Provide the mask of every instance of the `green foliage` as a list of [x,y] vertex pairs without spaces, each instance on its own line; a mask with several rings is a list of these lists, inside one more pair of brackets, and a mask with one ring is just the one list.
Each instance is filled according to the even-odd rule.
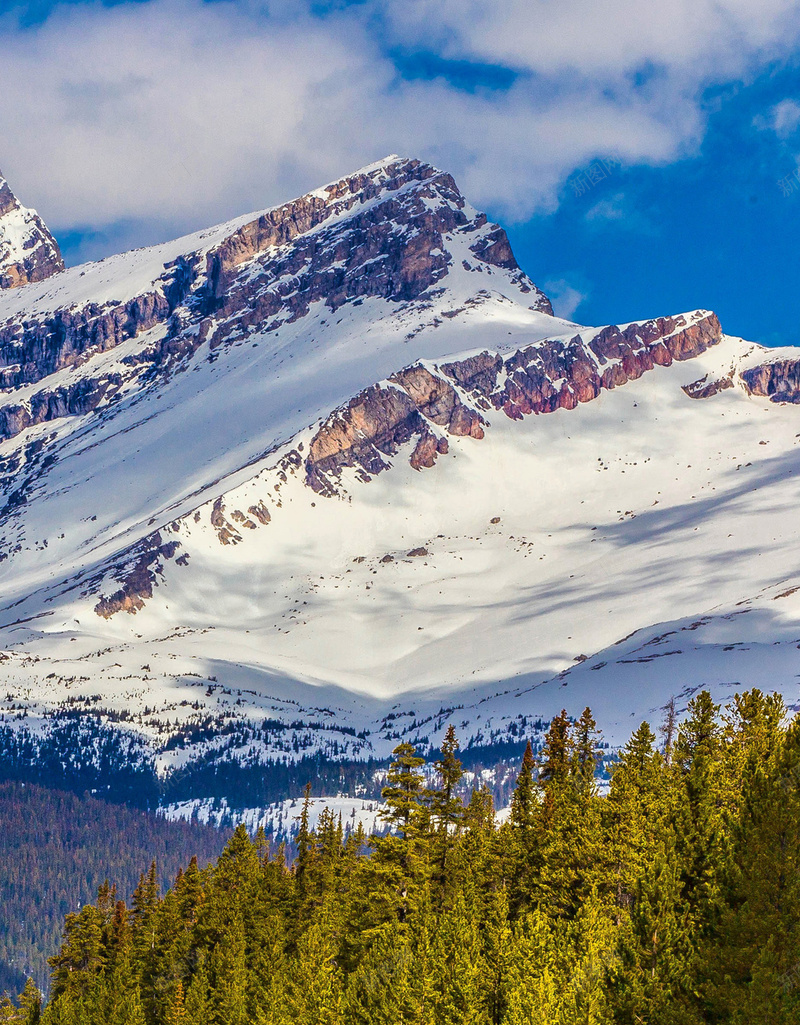
[[[219,855],[226,838],[212,827],[166,821],[151,814],[90,798],[17,783],[0,783],[0,834],[2,838],[2,870],[0,874],[0,963],[20,965],[43,990],[47,985],[47,957],[58,950],[64,926],[64,916],[94,898],[106,878],[115,879],[120,897],[129,898],[136,885],[142,864],[157,858],[161,884],[170,882],[195,853],[204,865]],[[8,984],[0,973],[0,994]]]
[[213,868],[202,870],[194,860],[162,897],[155,867],[142,876],[130,909],[104,884],[95,903],[67,916],[62,949],[53,960],[53,998],[42,1012],[35,987],[28,986],[19,1004],[0,1005],[0,1021],[40,1025],[517,1025],[789,1025],[800,1018],[800,718],[787,726],[782,704],[755,691],[738,698],[721,717],[707,693],[696,696],[679,731],[668,717],[664,753],[647,723],[638,728],[621,754],[607,797],[599,795],[594,776],[598,738],[589,708],[575,724],[563,712],[552,721],[538,765],[530,745],[523,759],[508,821],[497,826],[489,793],[476,789],[466,807],[457,795],[462,773],[455,734],[449,731],[435,766],[437,786],[427,789],[421,756],[407,743],[396,747],[384,790],[388,836],[344,836],[340,820],[325,812],[312,830],[306,800],[294,866],[268,853],[263,835],[253,841],[240,825]]

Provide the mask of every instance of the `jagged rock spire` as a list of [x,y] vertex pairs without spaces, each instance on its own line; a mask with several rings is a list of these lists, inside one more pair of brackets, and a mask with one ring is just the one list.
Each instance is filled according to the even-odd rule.
[[6,289],[43,280],[64,269],[64,264],[58,244],[36,212],[21,205],[0,171],[0,289]]

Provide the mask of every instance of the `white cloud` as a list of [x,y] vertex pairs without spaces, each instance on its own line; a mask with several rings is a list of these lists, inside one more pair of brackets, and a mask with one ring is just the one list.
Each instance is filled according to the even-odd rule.
[[770,126],[780,138],[785,139],[795,133],[800,125],[800,105],[792,99],[785,99],[772,107],[770,113]]
[[558,316],[568,320],[573,317],[579,307],[588,297],[588,293],[581,291],[564,278],[546,280],[542,286],[552,303],[554,312]]
[[[152,0],[148,3],[110,7],[81,5],[60,7],[42,26],[22,31],[10,17],[0,20],[0,140],[0,165],[24,201],[35,204],[55,228],[119,226],[114,231],[129,245],[189,229],[288,198],[392,151],[421,156],[453,171],[470,200],[514,219],[555,206],[564,177],[599,154],[614,153],[628,162],[666,163],[699,141],[704,125],[698,93],[711,78],[742,77],[763,61],[778,59],[798,40],[798,6],[788,0],[765,0],[756,7],[744,0],[608,0],[603,4],[574,0],[368,0],[321,18],[310,15],[302,0],[205,4],[197,0]],[[385,52],[401,45],[438,50],[446,56],[512,65],[523,73],[508,91],[466,93],[443,81],[402,81]],[[269,5],[272,18],[258,16]]]
[[585,215],[585,219],[592,222],[600,222],[617,221],[622,220],[626,216],[624,204],[624,194],[618,193],[612,197],[606,198],[599,201],[588,210]]
[[[1,165],[12,183],[37,201],[53,222],[101,224],[124,218],[158,219],[178,225],[221,217],[276,201],[350,166],[356,148],[347,132],[361,97],[380,91],[386,81],[375,62],[312,22],[260,30],[229,5],[205,6],[188,0],[162,0],[144,6],[63,8],[38,30],[6,31],[0,75],[0,136],[4,141]],[[329,120],[324,130],[313,121],[323,107]]]
[[428,46],[435,44],[450,56],[506,64],[543,75],[566,75],[575,80],[624,81],[633,73],[652,65],[663,69],[666,76],[689,75],[689,89],[699,80],[743,74],[752,63],[790,52],[797,40],[800,14],[796,0],[712,0],[602,0],[491,0],[383,0],[382,7],[396,29],[407,41]]
[[584,213],[584,219],[591,228],[598,231],[621,230],[640,238],[657,235],[660,227],[647,216],[645,212],[633,206],[622,191],[598,200]]

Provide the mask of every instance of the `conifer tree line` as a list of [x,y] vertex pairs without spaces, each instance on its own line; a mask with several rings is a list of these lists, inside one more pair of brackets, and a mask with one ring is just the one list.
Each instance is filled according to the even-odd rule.
[[312,830],[305,802],[294,864],[239,826],[215,865],[201,870],[193,860],[162,897],[154,865],[142,878],[129,908],[105,884],[94,904],[66,917],[63,946],[52,962],[52,998],[44,1009],[30,984],[19,1003],[0,1008],[0,1021],[39,1025],[548,1025],[700,1025],[787,1025],[800,1021],[800,716],[789,722],[780,697],[755,690],[740,695],[722,712],[706,691],[695,696],[681,725],[669,715],[660,744],[647,723],[641,724],[622,751],[607,794],[600,797],[595,780],[597,733],[589,709],[575,723],[563,712],[553,719],[538,758],[526,750],[507,819],[498,825],[489,791],[476,788],[467,804],[457,794],[462,773],[455,732],[449,729],[436,764],[436,786],[427,787],[421,758],[410,744],[398,744],[383,792],[386,834],[344,833],[341,821],[327,811]]
[[218,858],[226,838],[215,828],[194,822],[172,821],[138,810],[39,786],[0,781],[0,995],[7,987],[16,993],[29,974],[45,989],[50,970],[46,959],[60,947],[65,913],[93,900],[105,878],[114,878],[121,896],[129,897],[135,888],[142,865],[157,858],[160,882],[172,881],[178,870],[196,853],[201,867]]

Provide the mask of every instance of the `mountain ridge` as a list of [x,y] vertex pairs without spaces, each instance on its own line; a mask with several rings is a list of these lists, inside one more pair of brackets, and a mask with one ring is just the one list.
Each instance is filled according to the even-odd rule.
[[[630,715],[658,718],[660,705],[687,688],[654,671],[662,657],[690,678],[695,660],[713,652],[712,688],[727,693],[738,671],[725,618],[744,604],[784,672],[799,601],[793,592],[795,530],[781,513],[795,503],[797,352],[774,353],[726,335],[709,310],[589,329],[552,316],[547,298],[519,268],[503,231],[469,206],[450,176],[420,162],[392,157],[287,204],[161,246],[78,268],[0,295],[0,523],[0,677],[7,695],[0,712],[13,729],[48,733],[65,709],[130,735],[166,775],[212,760],[384,758],[399,737],[432,746],[451,722],[472,747],[518,743],[533,722],[581,702],[598,707],[609,739],[627,736]],[[659,634],[726,639],[662,653]],[[788,677],[782,687],[791,708],[798,698]]]

